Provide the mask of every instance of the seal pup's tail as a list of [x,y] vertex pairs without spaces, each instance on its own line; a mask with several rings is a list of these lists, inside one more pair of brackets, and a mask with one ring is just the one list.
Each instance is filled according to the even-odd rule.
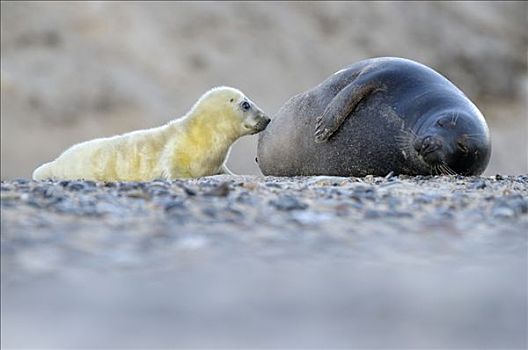
[[50,179],[53,177],[52,170],[52,163],[50,162],[42,165],[36,169],[35,170],[32,175],[33,180],[43,180]]

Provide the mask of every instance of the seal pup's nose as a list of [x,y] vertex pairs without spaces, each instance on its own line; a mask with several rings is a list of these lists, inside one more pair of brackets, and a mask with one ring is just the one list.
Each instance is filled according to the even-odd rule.
[[257,117],[258,119],[258,124],[263,126],[265,128],[269,124],[271,120],[267,115],[262,112],[260,112]]

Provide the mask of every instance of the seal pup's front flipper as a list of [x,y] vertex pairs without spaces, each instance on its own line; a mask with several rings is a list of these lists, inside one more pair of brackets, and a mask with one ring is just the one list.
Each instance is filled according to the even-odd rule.
[[229,170],[225,164],[223,164],[219,173],[221,175],[237,175],[235,174],[231,171]]
[[316,143],[324,143],[336,132],[344,121],[357,106],[359,102],[374,92],[382,88],[381,83],[373,82],[371,77],[363,80],[360,76],[349,84],[338,93],[327,106],[322,115],[316,118],[316,127],[314,135]]

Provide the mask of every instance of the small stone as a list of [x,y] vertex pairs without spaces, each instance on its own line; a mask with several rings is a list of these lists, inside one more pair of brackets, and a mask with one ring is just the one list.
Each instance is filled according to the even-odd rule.
[[142,199],[146,199],[144,200],[150,199],[150,195],[147,193],[141,190],[133,190],[125,193],[126,196],[128,197]]
[[221,183],[211,190],[203,194],[207,196],[212,196],[225,197],[229,194],[230,190],[229,184],[227,182],[223,182]]
[[492,212],[493,217],[503,219],[507,219],[515,217],[515,211],[512,209],[508,207],[504,206],[500,206],[495,208],[494,208]]
[[84,191],[87,187],[87,186],[84,182],[80,181],[71,181],[66,187],[68,190],[73,191]]
[[354,198],[366,199],[368,200],[375,201],[376,197],[376,193],[374,187],[370,186],[366,186],[360,185],[359,186],[355,186],[353,189],[353,194],[349,197]]
[[236,202],[253,206],[257,204],[257,200],[256,197],[252,196],[249,192],[244,191],[240,193],[239,193],[237,197],[236,198]]
[[251,191],[255,190],[258,186],[258,183],[254,182],[250,182],[248,183],[244,183],[243,182],[242,187]]
[[26,200],[26,204],[35,208],[40,208],[44,206],[42,202],[39,201],[32,197],[33,198],[29,198]]
[[472,187],[473,189],[477,189],[477,190],[486,188],[487,186],[488,185],[484,182],[485,181],[479,180],[475,182]]
[[302,210],[307,208],[308,204],[301,202],[296,198],[290,195],[283,195],[281,196],[280,196],[275,200],[270,201],[269,203],[277,209],[280,210],[288,211],[293,210]]
[[188,236],[181,238],[178,242],[178,247],[182,249],[189,250],[196,250],[204,247],[208,245],[209,244],[209,240],[207,238],[199,236]]
[[20,185],[24,185],[29,183],[29,180],[27,179],[21,178],[17,178],[13,180],[13,182],[18,184]]
[[279,189],[283,187],[279,184],[271,182],[268,182],[264,184],[266,185],[264,186],[268,187],[279,188]]
[[100,202],[96,204],[95,210],[95,214],[98,215],[113,215],[118,216],[123,215],[123,212],[120,207],[115,204],[106,202]]
[[[163,180],[156,180],[151,182],[147,185],[150,187],[156,186],[162,188],[167,188],[169,185],[169,183]],[[142,183],[140,184],[144,184],[146,183]]]
[[452,211],[447,208],[440,208],[436,211],[436,215],[437,215],[442,218],[447,219],[453,219],[454,217],[454,215]]
[[365,218],[370,219],[379,218],[383,216],[383,214],[379,211],[371,209],[370,209],[366,211],[364,215]]
[[43,194],[43,196],[47,198],[58,197],[64,197],[64,191],[59,188],[54,186],[49,186],[51,187],[47,187]]
[[528,199],[522,198],[524,197],[518,194],[510,195],[502,198],[496,203],[495,208],[500,208],[504,207],[512,210],[515,216],[524,214],[528,213]]
[[51,188],[52,187],[40,186],[36,186],[38,187],[34,187],[31,191],[34,195],[46,196],[46,193],[49,188]]
[[517,176],[515,180],[518,182],[523,183],[524,183],[528,182],[528,175],[521,175]]
[[401,201],[399,198],[395,197],[391,197],[387,199],[387,204],[389,208],[393,210],[401,205]]
[[164,210],[167,212],[171,212],[177,210],[181,210],[186,209],[185,203],[181,200],[174,200],[169,202],[164,205]]
[[95,181],[89,180],[85,180],[84,182],[85,186],[90,188],[97,187],[97,183]]
[[388,217],[405,218],[409,218],[413,217],[413,214],[409,212],[403,211],[389,210],[385,215]]
[[341,186],[347,182],[348,178],[344,177],[332,176],[315,176],[306,181],[307,186],[320,186],[318,187],[327,186]]
[[181,185],[181,186],[186,194],[189,196],[194,196],[198,193],[195,190],[188,187],[184,185]]
[[311,211],[297,211],[292,214],[294,221],[302,225],[310,226],[317,225],[325,221],[331,220],[332,218],[331,214],[321,213],[315,213]]
[[68,180],[61,180],[63,181],[59,181],[58,184],[61,186],[65,187],[69,185],[70,183],[70,181]]
[[1,201],[9,201],[21,199],[21,195],[19,193],[13,192],[9,192],[7,193],[1,193],[0,197]]
[[147,188],[149,195],[154,196],[159,196],[157,197],[170,195],[170,191],[169,190],[165,184],[158,181],[157,182],[151,183]]
[[206,215],[212,218],[216,218],[218,213],[218,210],[216,208],[212,207],[207,207],[203,209],[202,208],[202,212]]
[[343,203],[336,205],[334,208],[336,215],[340,216],[344,216],[348,215],[349,210],[350,206],[345,203]]
[[123,182],[119,184],[119,190],[122,191],[127,191],[140,189],[144,187],[140,183],[136,182]]
[[417,196],[413,199],[414,204],[415,203],[426,204],[432,203],[434,199],[435,198],[431,195],[425,194],[421,194]]
[[516,196],[512,196],[512,198],[508,199],[510,205],[509,206],[516,211],[516,213],[520,214],[524,214],[528,213],[528,199],[524,198],[520,195],[514,195]]

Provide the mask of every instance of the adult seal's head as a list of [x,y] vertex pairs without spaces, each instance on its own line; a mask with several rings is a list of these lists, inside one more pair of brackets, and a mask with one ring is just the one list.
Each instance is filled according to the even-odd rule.
[[402,131],[405,136],[400,138],[401,148],[412,149],[416,153],[418,160],[424,162],[432,174],[468,175],[479,174],[484,171],[489,161],[491,148],[488,130],[479,111],[475,108],[470,116],[466,110],[459,109],[443,111],[429,115],[415,133]]
[[391,57],[383,57],[360,61],[336,72],[314,88],[293,96],[280,109],[264,132],[260,134],[257,154],[259,167],[265,175],[287,176],[308,175],[364,176],[369,174],[383,176],[389,173],[415,175],[434,175],[447,174],[478,175],[484,171],[489,161],[491,149],[489,131],[483,116],[477,108],[456,86],[443,76],[425,65],[406,59]]

